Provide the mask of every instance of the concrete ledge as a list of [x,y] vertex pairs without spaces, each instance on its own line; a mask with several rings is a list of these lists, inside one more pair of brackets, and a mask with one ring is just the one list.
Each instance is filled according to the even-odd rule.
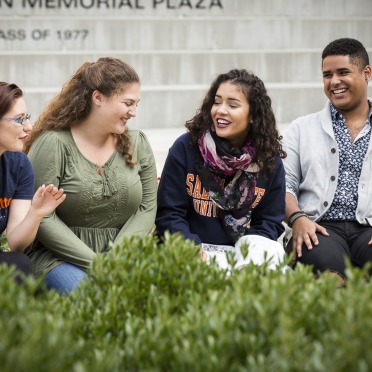
[[[372,17],[355,18],[349,17],[340,19],[316,18],[293,19],[281,18],[238,18],[234,17],[217,19],[211,18],[206,19],[194,18],[152,19],[146,20],[129,18],[124,20],[119,18],[105,19],[81,19],[72,17],[56,18],[40,18],[43,30],[48,31],[48,35],[32,43],[32,30],[39,27],[36,19],[25,17],[21,23],[26,35],[24,39],[8,40],[0,39],[0,50],[77,50],[92,49],[96,50],[119,49],[141,49],[145,50],[162,49],[190,49],[211,50],[216,49],[279,48],[315,48],[326,45],[330,40],[347,35],[351,37],[358,37],[365,46],[371,46],[372,22]],[[63,37],[63,30],[87,30],[87,36],[76,39],[68,39]],[[1,29],[19,29],[20,19],[1,19]],[[257,37],[257,35],[266,35],[269,37]]]
[[[134,120],[139,128],[174,128],[184,124],[186,120],[191,119],[194,115],[196,110],[200,105],[204,97],[209,85],[205,85],[195,86],[162,86],[162,90],[157,87],[143,87],[141,95],[141,100],[137,112],[137,116]],[[278,122],[290,122],[296,118],[311,112],[319,111],[324,107],[326,100],[321,83],[301,84],[279,84],[275,85],[269,83],[265,85],[272,100],[273,109]],[[26,101],[30,112],[35,119],[40,113],[46,104],[61,88],[48,88],[38,89],[23,87],[26,95]],[[369,89],[369,95],[372,96],[372,86]]]
[[[116,55],[114,56],[137,55],[191,55],[195,54],[200,55],[247,54],[296,54],[310,54],[314,53],[318,55],[322,52],[323,48],[317,47],[319,48],[299,48],[281,49],[273,48],[251,49],[217,49],[211,50],[185,49],[167,49],[157,50],[159,49],[145,50],[136,49],[130,50],[121,49],[95,50],[41,50],[14,50],[16,51],[6,50],[0,51],[0,56],[82,56],[89,59],[95,59],[100,56]],[[370,53],[372,53],[372,47],[366,47],[366,50]]]
[[[211,0],[191,0],[187,1],[175,0],[159,0],[155,2],[147,0],[134,0],[122,2],[116,1],[102,1],[99,7],[95,1],[89,2],[83,7],[80,1],[75,2],[81,6],[74,7],[66,5],[67,1],[54,2],[49,0],[49,7],[45,6],[43,1],[23,1],[15,0],[10,8],[3,3],[1,10],[2,15],[21,17],[25,15],[52,16],[57,14],[65,17],[74,16],[90,16],[99,14],[105,16],[120,16],[144,17],[148,16],[165,17],[169,16],[178,17],[190,17],[217,16],[240,16],[245,14],[254,17],[267,16],[265,15],[290,17],[297,16],[325,16],[330,15],[334,17],[347,15],[352,16],[363,16],[367,14],[372,14],[372,5],[370,0],[324,0],[320,1],[308,0]],[[30,3],[36,4],[32,7]]]
[[[292,83],[302,82],[306,83],[321,80],[320,60],[321,51],[297,53],[292,51],[279,53],[263,52],[232,53],[222,51],[211,53],[189,53],[189,51],[179,51],[175,53],[159,53],[155,51],[151,53],[129,53],[123,52],[84,54],[50,54],[31,51],[30,54],[25,53],[12,55],[0,53],[0,70],[5,81],[17,81],[19,85],[35,88],[43,88],[53,86],[61,86],[76,70],[81,64],[87,61],[95,61],[101,57],[109,56],[121,58],[133,66],[139,74],[143,85],[180,85],[209,84],[217,74],[235,68],[244,68],[255,73],[265,82],[281,83],[285,82]],[[39,75],[41,65],[44,73]],[[23,64],[27,58],[27,65]]]

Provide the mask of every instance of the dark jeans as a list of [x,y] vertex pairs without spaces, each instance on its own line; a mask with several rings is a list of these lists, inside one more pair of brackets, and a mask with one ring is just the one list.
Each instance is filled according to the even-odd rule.
[[31,266],[31,262],[29,258],[24,254],[20,252],[4,252],[0,251],[0,264],[5,263],[9,266],[14,265],[16,268],[16,275],[15,279],[20,283],[22,280],[22,275],[20,274],[27,275],[31,275],[32,273]]
[[[349,258],[353,265],[358,267],[362,267],[368,262],[372,262],[372,245],[367,245],[372,237],[372,227],[359,224],[358,222],[341,222],[321,221],[317,223],[326,228],[330,236],[325,236],[317,232],[319,243],[310,250],[303,244],[302,257],[297,261],[304,264],[313,266],[313,273],[318,274],[327,270],[338,273],[345,278],[346,276],[345,271],[346,267],[345,262],[345,257]],[[286,246],[286,252],[291,254],[292,248],[292,238]],[[370,269],[370,273],[372,276],[372,270]]]

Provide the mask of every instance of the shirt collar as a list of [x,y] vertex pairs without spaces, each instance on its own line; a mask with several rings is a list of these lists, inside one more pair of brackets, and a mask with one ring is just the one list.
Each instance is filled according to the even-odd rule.
[[[343,115],[337,111],[337,109],[332,105],[334,104],[330,103],[331,114],[332,122],[334,123],[340,120],[344,121],[345,119]],[[368,119],[366,120],[366,124],[370,124],[368,125],[372,126],[372,103],[369,99],[368,101],[368,103],[370,110],[369,109]]]

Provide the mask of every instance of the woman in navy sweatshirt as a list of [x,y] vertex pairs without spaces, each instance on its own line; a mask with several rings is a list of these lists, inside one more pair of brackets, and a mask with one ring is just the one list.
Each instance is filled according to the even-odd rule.
[[[244,70],[235,69],[220,75],[214,80],[200,108],[192,119],[186,122],[187,133],[180,136],[170,148],[161,177],[158,193],[158,208],[156,220],[157,235],[161,236],[167,231],[174,233],[178,232],[198,245],[222,245],[233,246],[244,241],[250,243],[249,237],[260,237],[260,242],[270,240],[275,242],[277,251],[274,255],[284,256],[284,250],[276,241],[284,230],[282,223],[285,211],[285,175],[281,157],[285,157],[270,100],[262,81],[256,76]],[[262,252],[266,248],[258,247]]]
[[24,144],[32,128],[30,120],[30,114],[27,114],[27,107],[23,97],[23,91],[15,84],[10,84],[6,82],[0,82],[0,236],[6,230],[7,245],[12,252],[2,252],[0,247],[0,265],[4,263],[17,269],[15,273],[17,281],[21,281],[22,277],[20,273],[26,275],[31,274],[31,263],[27,256],[22,252],[32,243],[42,218],[50,213],[66,198],[62,189],[58,190],[54,185],[40,186],[34,195],[34,176],[31,164],[26,155],[22,152]]

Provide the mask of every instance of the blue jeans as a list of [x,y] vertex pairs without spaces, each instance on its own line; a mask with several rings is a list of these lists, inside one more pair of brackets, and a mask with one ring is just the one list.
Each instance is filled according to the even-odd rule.
[[87,277],[87,273],[83,270],[76,266],[69,263],[64,262],[51,270],[46,274],[45,279],[46,284],[48,289],[54,289],[61,294],[67,294],[76,289],[82,280]]

